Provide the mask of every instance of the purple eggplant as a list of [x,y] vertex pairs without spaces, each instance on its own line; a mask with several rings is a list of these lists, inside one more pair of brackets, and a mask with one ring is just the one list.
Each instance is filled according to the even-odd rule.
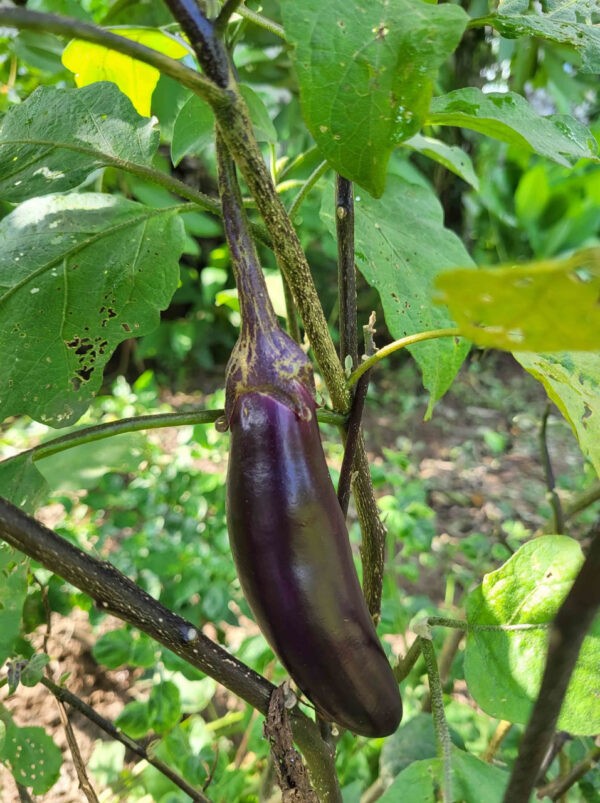
[[248,232],[230,162],[221,154],[219,158],[220,187],[226,232],[236,274],[240,299],[242,323],[241,334],[228,366],[225,417],[221,427],[232,430],[227,480],[227,519],[231,546],[242,590],[264,635],[301,691],[310,699],[322,717],[364,736],[385,736],[396,730],[402,715],[402,705],[397,683],[377,636],[361,590],[352,555],[345,521],[328,470],[317,425],[312,366],[300,346],[280,329],[268,297],[260,265]]

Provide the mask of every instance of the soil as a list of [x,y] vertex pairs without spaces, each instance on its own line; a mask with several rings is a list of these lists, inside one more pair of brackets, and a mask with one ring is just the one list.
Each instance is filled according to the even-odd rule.
[[[544,391],[509,355],[478,355],[462,371],[453,388],[436,407],[431,421],[422,421],[427,402],[412,364],[403,361],[379,379],[366,410],[364,420],[368,452],[373,462],[384,460],[384,449],[400,449],[409,455],[413,472],[426,482],[429,503],[437,513],[438,539],[458,539],[476,530],[502,540],[501,523],[507,512],[530,529],[542,528],[547,522],[546,483],[540,457],[539,424],[547,403]],[[68,688],[112,721],[132,697],[136,674],[126,669],[111,671],[98,667],[91,654],[94,637],[86,613],[75,609],[67,619],[54,612],[47,650],[52,658],[50,669],[55,680],[69,672]],[[79,803],[86,799],[79,785],[55,701],[43,686],[22,688],[6,705],[19,725],[40,725],[48,730],[63,752],[64,760],[59,781],[42,799],[46,803]],[[548,440],[556,476],[570,478],[581,475],[583,461],[571,431],[557,411],[550,416]],[[69,712],[83,759],[87,763],[97,739],[105,738],[100,730],[76,712]],[[417,589],[439,603],[444,597],[444,578],[439,572],[424,574]],[[12,778],[0,765],[0,803],[11,803],[20,799]],[[41,513],[50,526],[61,513],[52,505]],[[34,638],[41,649],[46,628],[40,628]],[[171,432],[165,431],[164,447],[176,444]],[[110,629],[118,624],[108,618],[103,626]],[[102,802],[115,799],[102,795]]]

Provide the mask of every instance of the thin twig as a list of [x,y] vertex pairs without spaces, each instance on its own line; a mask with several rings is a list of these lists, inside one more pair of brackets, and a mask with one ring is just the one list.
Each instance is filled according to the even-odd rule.
[[166,4],[188,38],[200,65],[210,80],[219,88],[227,88],[229,81],[229,60],[227,52],[221,41],[216,35],[215,27],[212,22],[208,20],[204,13],[194,0],[164,0]]
[[412,644],[403,659],[400,659],[398,665],[394,669],[394,675],[399,684],[404,681],[415,665],[417,661],[422,655],[421,644],[418,637]]
[[[447,634],[442,647],[438,664],[440,681],[442,689],[449,679],[452,664],[464,635],[462,631],[457,629],[453,629]],[[431,712],[431,693],[427,692],[424,696],[421,705],[421,710],[427,713]]]
[[225,0],[225,1],[214,23],[215,32],[222,35],[226,29],[230,19],[233,14],[240,11],[239,7],[246,1],[244,0]]
[[556,491],[555,477],[548,446],[547,433],[547,425],[550,412],[550,403],[547,403],[541,420],[540,429],[540,444],[541,460],[544,471],[547,489],[547,494],[553,513],[553,532],[557,534],[564,533],[565,520],[561,502]]
[[537,792],[538,798],[542,799],[548,797],[553,801],[558,801],[562,796],[594,767],[600,760],[600,746],[595,746],[587,755],[586,757],[572,767],[568,774],[558,778],[545,786],[541,787]]
[[500,720],[483,756],[482,757],[485,762],[491,763],[503,741],[513,726],[513,723],[506,720]]
[[316,184],[321,177],[329,168],[328,163],[325,160],[318,165],[307,179],[303,183],[299,191],[293,200],[289,207],[288,212],[289,217],[293,221],[307,195]]
[[48,678],[42,678],[41,682],[61,704],[67,704],[76,710],[107,734],[124,745],[130,751],[153,766],[197,803],[207,803],[208,799],[196,790],[183,778],[175,772],[166,764],[147,751],[143,745],[128,736],[121,730],[114,726],[112,722],[103,717],[93,708],[63,686],[58,685]]
[[[253,670],[232,656],[198,630],[190,623],[167,609],[110,564],[91,557],[4,499],[0,498],[0,537],[10,545],[40,562],[43,566],[66,580],[96,601],[100,608],[141,630],[197,668],[224,685],[235,694],[266,715],[271,694],[275,686]],[[332,778],[336,779],[331,748],[321,740],[317,726],[299,711],[295,710],[290,713],[295,737],[307,761],[315,786],[322,790],[323,803],[336,803],[340,800],[338,787],[332,784]]]
[[256,25],[268,31],[284,41],[287,41],[287,39],[284,28],[280,25],[272,20],[244,6],[242,6],[237,9],[237,13],[244,18],[252,22]]
[[527,803],[537,779],[540,767],[552,739],[564,697],[584,638],[600,606],[600,523],[598,523],[594,537],[582,567],[558,612],[551,628],[547,658],[540,690],[528,724],[522,739],[519,751],[504,798],[504,803]]

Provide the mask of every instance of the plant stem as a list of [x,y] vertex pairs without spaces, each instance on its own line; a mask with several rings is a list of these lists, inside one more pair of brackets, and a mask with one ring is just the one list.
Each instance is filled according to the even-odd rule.
[[506,720],[500,720],[482,758],[486,763],[491,763],[504,739],[514,725],[512,723]]
[[444,803],[453,803],[452,788],[451,740],[444,710],[442,687],[434,649],[431,640],[420,636],[418,638],[427,669],[431,700],[431,705],[439,752],[443,762],[443,783],[442,798]]
[[[443,689],[449,678],[451,667],[461,642],[465,633],[458,629],[452,629],[446,636],[440,654],[439,665],[438,663],[440,683]],[[431,699],[431,694],[430,692],[424,696],[421,706],[422,712],[430,712],[432,704]]]
[[[50,440],[24,451],[13,457],[5,458],[2,463],[15,459],[23,454],[31,453],[34,461],[39,460],[81,445],[126,433],[172,426],[190,426],[213,423],[225,413],[222,409],[171,413],[153,414],[127,418],[83,428],[59,437]],[[328,410],[318,410],[316,416],[321,423],[337,426],[344,425],[345,417]]]
[[557,534],[563,534],[565,526],[564,515],[560,499],[556,491],[555,477],[548,446],[547,435],[547,424],[550,413],[550,403],[548,402],[543,413],[540,428],[540,447],[542,464],[546,481],[547,491],[553,514],[553,532]]
[[[0,537],[9,544],[29,556],[91,597],[103,611],[114,615],[144,632],[194,666],[216,680],[265,715],[268,711],[270,696],[275,688],[271,683],[228,653],[191,624],[163,606],[107,562],[91,557],[4,499],[0,498]],[[291,717],[294,736],[307,762],[312,779],[319,792],[322,803],[340,803],[341,799],[331,748],[321,739],[317,726],[298,710],[292,710]]]
[[398,664],[394,669],[394,675],[399,684],[404,681],[418,660],[422,653],[420,640],[417,637],[410,647],[404,658],[400,660]]
[[371,368],[383,359],[396,351],[417,343],[443,337],[461,337],[460,330],[455,328],[445,328],[412,334],[391,343],[378,350],[375,354],[364,360],[354,372],[350,376],[347,383],[350,388],[355,384],[363,373]]
[[24,9],[0,8],[0,26],[34,31],[79,39],[100,45],[150,65],[187,87],[201,98],[211,103],[222,103],[226,96],[223,90],[195,70],[189,68],[177,61],[159,52],[106,30],[98,26],[78,20],[57,15],[30,11]]
[[221,37],[226,29],[230,19],[235,12],[240,13],[240,7],[246,0],[225,0],[221,9],[214,23],[215,30]]
[[504,803],[527,803],[538,776],[539,770],[552,739],[564,697],[584,638],[600,606],[600,523],[597,523],[596,531],[583,565],[554,620],[549,637],[546,664],[539,693],[521,742],[519,750],[504,797]]
[[352,182],[337,174],[336,179],[336,196],[335,200],[336,214],[336,227],[338,258],[338,286],[340,333],[340,362],[346,367],[346,358],[350,357],[353,370],[358,366],[358,344],[357,323],[356,274],[354,250],[354,224],[355,220],[353,187]]
[[130,751],[153,766],[191,798],[196,803],[210,803],[206,797],[189,785],[187,781],[175,772],[166,764],[149,753],[143,745],[128,736],[121,730],[114,726],[112,722],[103,717],[93,708],[63,686],[58,685],[48,678],[42,678],[41,682],[54,696],[57,700],[72,707],[107,734],[124,745]]
[[322,161],[315,169],[307,179],[303,183],[301,188],[290,205],[288,212],[289,217],[293,221],[300,207],[308,194],[322,176],[326,173],[329,168],[328,162]]
[[567,774],[556,779],[538,790],[538,797],[543,798],[549,797],[553,801],[558,801],[568,790],[591,770],[600,760],[600,746],[594,746],[582,760],[573,766]]
[[244,6],[242,6],[237,9],[237,13],[244,18],[252,22],[256,25],[268,31],[284,41],[288,41],[283,27],[270,19]]

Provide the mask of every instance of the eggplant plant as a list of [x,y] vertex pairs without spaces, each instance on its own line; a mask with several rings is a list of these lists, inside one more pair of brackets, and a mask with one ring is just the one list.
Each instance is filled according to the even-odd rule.
[[[588,793],[586,772],[598,757],[593,738],[600,732],[598,584],[600,534],[592,527],[580,546],[568,522],[598,498],[596,485],[565,508],[557,491],[547,448],[541,453],[553,520],[459,598],[390,627],[389,608],[400,609],[408,596],[397,566],[410,551],[386,538],[361,424],[371,371],[389,355],[405,349],[421,371],[429,419],[473,346],[509,352],[543,386],[571,426],[591,470],[600,471],[600,287],[597,175],[597,14],[585,1],[522,8],[519,4],[436,4],[422,0],[267,0],[259,9],[240,1],[165,0],[165,3],[43,0],[0,7],[0,417],[10,423],[25,416],[48,428],[74,426],[103,388],[104,373],[120,344],[139,342],[145,356],[169,321],[161,312],[192,297],[190,355],[208,331],[206,309],[229,333],[240,323],[226,369],[220,368],[225,407],[109,418],[21,448],[0,462],[0,683],[16,701],[21,686],[42,684],[64,706],[75,708],[151,768],[133,796],[149,795],[153,800],[268,800],[276,777],[285,800],[528,800],[537,783],[539,793],[556,800],[581,781],[575,794]],[[150,546],[127,522],[101,560],[46,526],[36,514],[64,478],[51,461],[61,455],[83,453],[93,463],[97,442],[115,435],[184,424],[229,434],[226,489],[216,481],[195,498],[180,476],[192,472],[193,459],[185,467],[153,472],[155,480],[176,488],[177,502],[142,527],[155,528]],[[42,622],[51,630],[52,606],[64,581],[135,629],[101,636],[94,653],[108,667],[139,666],[151,691],[127,705],[115,725],[59,682],[46,653],[34,650],[28,632]],[[476,266],[469,252],[490,253],[490,242],[473,247],[469,210],[485,208],[485,232],[512,225],[508,184],[520,170],[516,207],[520,221],[552,217],[557,211],[535,195],[541,166],[553,161],[563,179],[586,188],[579,213],[533,263],[526,248],[504,252],[498,242],[494,263]],[[0,699],[0,761],[11,774],[20,796],[45,793],[56,783],[62,757],[48,734],[11,716],[10,699]],[[446,710],[458,676],[487,724],[500,720],[483,758],[448,726]],[[226,504],[226,530],[243,597],[229,573],[213,618],[198,613],[198,597],[216,597],[209,559],[221,534],[213,504],[217,496]],[[227,641],[227,629],[250,611],[271,649],[244,662]],[[189,684],[216,681],[264,718],[266,740],[254,733],[256,716],[248,710],[217,716],[215,686],[195,709]],[[345,447],[336,494],[321,440],[319,423],[334,424]],[[505,80],[480,87],[490,68],[464,68],[474,51],[487,65],[500,50]],[[499,190],[485,173],[485,147],[510,166]],[[188,530],[168,523],[194,498],[206,513]],[[545,70],[548,96],[556,108],[544,116],[528,101]],[[78,746],[69,738],[80,785],[90,800],[97,799]],[[262,265],[275,271],[285,305],[275,311]],[[361,545],[355,555],[346,522],[351,488]],[[146,482],[146,458],[122,495],[135,494]],[[237,740],[234,757],[219,752],[230,727]],[[249,785],[243,764],[253,754],[259,770]],[[219,307],[207,281],[223,273]],[[554,736],[558,731],[577,738],[581,755]],[[232,267],[237,297],[226,273],[207,259]],[[325,274],[337,249],[337,283]],[[365,355],[358,341],[359,321],[366,332]],[[132,458],[121,449],[116,469]],[[378,333],[369,314],[378,305]]]

